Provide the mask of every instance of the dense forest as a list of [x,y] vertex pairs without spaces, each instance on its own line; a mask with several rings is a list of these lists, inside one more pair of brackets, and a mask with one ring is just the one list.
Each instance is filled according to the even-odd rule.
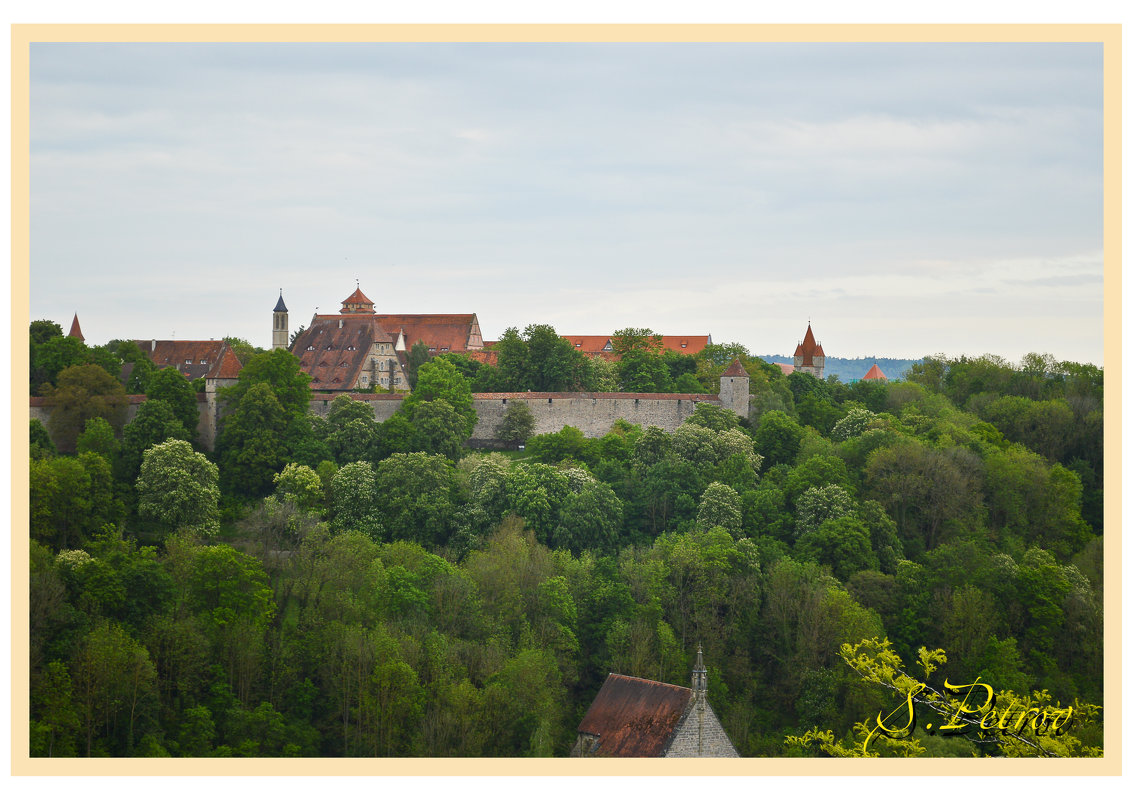
[[[714,345],[694,356],[663,353],[649,330],[619,332],[619,362],[585,359],[546,326],[509,329],[491,366],[454,354],[412,356],[413,391],[392,418],[379,424],[367,404],[339,396],[325,418],[310,414],[308,380],[288,351],[258,352],[243,342],[240,381],[221,392],[226,409],[214,453],[198,446],[196,389],[173,368],[159,370],[129,341],[90,348],[44,320],[31,326],[31,388],[51,405],[50,425],[30,424],[30,741],[32,756],[567,756],[581,718],[610,671],[687,686],[696,647],[704,647],[711,704],[742,756],[813,756],[802,734],[822,730],[849,744],[853,727],[896,702],[846,666],[842,645],[882,639],[907,666],[918,663],[920,647],[944,650],[950,680],[981,681],[1022,696],[1038,690],[1061,703],[1102,703],[1102,370],[1030,353],[1017,365],[996,358],[925,358],[900,382],[841,383],[781,372],[738,345]],[[515,404],[497,434],[523,450],[471,451],[465,445],[475,421],[471,392],[509,389],[715,392],[719,375],[736,357],[752,376],[749,419],[705,403],[673,433],[619,422],[601,439],[570,429],[534,436],[522,404]],[[929,756],[967,756],[974,751],[964,740],[922,737]],[[1088,748],[1102,744],[1102,717],[1079,721],[1073,735]],[[136,416],[124,425],[127,393],[147,395]]]

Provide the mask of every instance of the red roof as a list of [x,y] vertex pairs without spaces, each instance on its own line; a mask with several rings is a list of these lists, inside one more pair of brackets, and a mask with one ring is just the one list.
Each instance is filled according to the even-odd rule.
[[583,399],[614,399],[647,401],[662,400],[687,400],[695,402],[719,402],[719,394],[657,393],[638,393],[616,392],[595,393],[589,392],[490,392],[488,393],[473,393],[474,400],[499,400],[522,399],[536,400]]
[[242,368],[242,364],[231,348],[225,343],[220,358],[212,368],[204,377],[208,379],[237,379]]
[[598,743],[593,755],[617,757],[655,757],[662,756],[685,712],[692,697],[692,689],[649,680],[610,673],[577,729],[581,733],[599,736]]
[[[207,377],[230,377],[227,373],[232,371],[234,359],[237,374],[241,365],[223,340],[196,341],[192,340],[135,340],[136,343],[158,369],[174,366],[189,380]],[[218,370],[223,370],[227,375],[209,375]],[[233,357],[225,367],[226,352]]]
[[876,380],[887,381],[888,379],[878,366],[876,362],[865,375],[862,380]]
[[356,288],[355,292],[342,302],[342,313],[357,313],[357,308],[350,308],[355,307],[363,306],[372,310],[374,305],[372,301],[363,294],[360,289]]
[[484,345],[478,319],[474,314],[456,314],[376,315],[377,322],[396,339],[398,333],[403,333],[406,352],[411,351],[414,344],[421,341],[430,349],[431,356],[446,352],[460,352],[480,350]]
[[[382,341],[393,345],[393,339],[376,320],[374,314],[315,315],[311,323],[294,341],[290,351],[300,359],[300,369],[311,377],[312,391],[348,390],[356,388],[360,372],[370,354],[373,343]],[[394,358],[393,353],[379,358],[379,362]]]
[[813,366],[813,358],[817,356],[826,356],[821,346],[817,344],[809,322],[803,342],[798,345],[794,355],[797,358],[802,357],[804,366]]
[[722,377],[728,376],[745,377],[749,376],[738,358],[734,358],[734,359],[730,366],[722,373]]
[[70,330],[67,336],[78,339],[82,342],[85,342],[85,338],[82,333],[76,313],[74,316]]
[[780,369],[783,375],[789,375],[793,373],[795,369],[794,365],[790,365],[781,363],[772,363]]
[[[712,344],[711,335],[705,335],[674,336],[661,335],[663,349],[680,353],[696,354],[703,350],[707,345]],[[593,355],[597,353],[609,354],[613,348],[613,335],[562,335],[562,338],[567,339],[577,351]]]

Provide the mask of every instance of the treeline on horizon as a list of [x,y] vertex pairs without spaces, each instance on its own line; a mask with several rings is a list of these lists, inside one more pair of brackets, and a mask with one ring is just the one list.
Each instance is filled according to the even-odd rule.
[[[391,419],[379,424],[366,404],[339,397],[325,419],[310,415],[308,379],[287,351],[247,353],[239,382],[221,393],[228,407],[213,454],[197,447],[195,391],[175,369],[142,369],[124,342],[57,369],[34,350],[61,351],[61,331],[32,323],[32,380],[52,401],[51,434],[34,420],[31,428],[30,733],[33,756],[566,756],[576,727],[609,671],[688,686],[694,652],[701,643],[709,670],[710,701],[742,756],[805,755],[783,739],[817,726],[841,733],[895,704],[856,678],[837,657],[840,644],[885,636],[908,665],[921,645],[948,651],[948,675],[1024,694],[1041,688],[1065,703],[1102,701],[1102,370],[1031,354],[1015,366],[994,357],[922,360],[904,382],[843,384],[780,371],[736,345],[713,346],[689,363],[661,354],[649,332],[626,332],[621,361],[590,367],[546,325],[513,332],[491,370],[455,353],[418,360],[412,392]],[[550,391],[581,388],[591,369],[609,370],[610,382],[674,385],[685,376],[709,392],[734,357],[752,376],[749,419],[705,403],[673,433],[618,422],[603,438],[587,438],[575,429],[535,436],[517,403],[497,433],[524,451],[470,451],[464,446],[476,420],[470,397],[475,384]],[[968,755],[961,739],[923,738],[929,756]],[[147,396],[131,423],[122,425],[126,390]],[[103,352],[136,362],[126,387]],[[1102,745],[1099,725],[1075,733],[1087,743]]]

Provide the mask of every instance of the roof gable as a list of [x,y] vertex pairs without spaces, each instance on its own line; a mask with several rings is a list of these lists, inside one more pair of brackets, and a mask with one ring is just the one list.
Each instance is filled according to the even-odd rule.
[[[206,377],[221,364],[225,353],[230,351],[223,340],[135,340],[136,343],[149,358],[156,368],[175,367],[189,380]],[[236,359],[236,373],[240,368],[240,362]],[[230,370],[232,366],[231,361],[226,369]]]
[[692,697],[692,689],[649,680],[610,673],[578,727],[578,732],[599,736],[596,755],[619,757],[654,757],[661,756],[676,730]]
[[[345,390],[354,389],[374,343],[393,343],[393,339],[370,314],[344,314],[340,315],[316,315],[310,324],[293,342],[291,352],[300,359],[300,369],[311,377],[312,391]],[[386,358],[394,358],[392,351]]]

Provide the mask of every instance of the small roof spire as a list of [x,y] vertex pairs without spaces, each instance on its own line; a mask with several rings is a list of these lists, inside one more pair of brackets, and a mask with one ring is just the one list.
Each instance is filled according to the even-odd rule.
[[282,297],[282,287],[280,291],[279,299],[273,311],[276,312],[282,312],[286,313],[288,310],[286,306]]
[[694,672],[701,673],[705,673],[705,668],[703,660],[703,654],[701,645],[699,642],[697,650],[697,655],[694,668]]
[[76,312],[69,332],[67,336],[72,338],[76,338],[81,342],[85,342],[85,338],[81,330],[77,316],[77,312]]

